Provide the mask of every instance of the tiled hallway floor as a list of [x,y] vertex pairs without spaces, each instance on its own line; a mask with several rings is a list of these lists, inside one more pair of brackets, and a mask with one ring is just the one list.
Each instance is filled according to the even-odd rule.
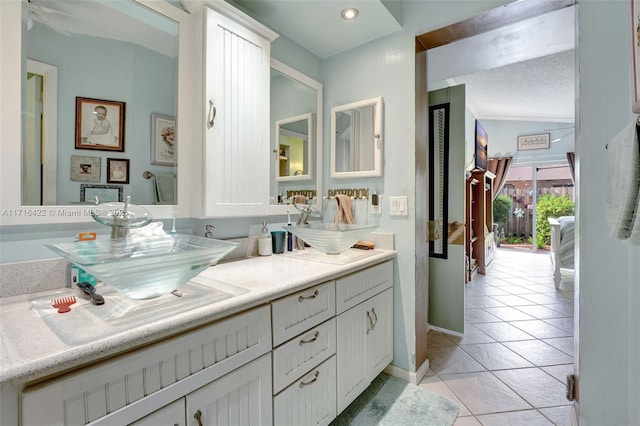
[[559,290],[554,287],[549,254],[545,252],[533,253],[499,248],[487,275],[477,275],[466,287],[466,309],[464,338],[431,330],[427,339],[430,369],[420,386],[447,397],[459,405],[460,411],[455,426],[571,425],[571,408],[565,396],[565,377],[573,370],[573,284],[571,276],[564,276]]

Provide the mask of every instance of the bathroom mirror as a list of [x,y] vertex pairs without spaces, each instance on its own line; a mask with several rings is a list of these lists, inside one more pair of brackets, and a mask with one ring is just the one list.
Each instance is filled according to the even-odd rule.
[[[178,189],[177,172],[179,164],[178,151],[188,157],[189,147],[181,148],[179,141],[192,139],[189,126],[179,126],[179,116],[191,110],[188,82],[178,80],[180,73],[186,75],[192,56],[188,46],[192,43],[191,16],[171,3],[148,0],[128,0],[113,2],[60,0],[55,2],[2,2],[2,38],[10,41],[3,45],[3,62],[2,137],[5,148],[2,159],[2,179],[21,182],[2,194],[2,209],[35,212],[26,217],[2,218],[5,224],[91,221],[82,197],[82,188],[87,186],[108,193],[114,186],[137,205],[168,204],[151,210],[155,218],[189,215],[190,194]],[[153,180],[142,177],[147,171],[153,174],[170,176],[172,197],[163,203],[156,198]],[[89,142],[88,132],[96,131],[100,113],[105,111],[110,142]],[[27,206],[65,206],[65,209],[27,209]],[[190,176],[180,178],[180,187],[188,188]],[[109,170],[119,164],[120,169]]]
[[322,84],[312,79],[289,66],[272,58],[271,63],[270,99],[271,107],[270,113],[272,128],[271,146],[273,155],[270,194],[272,214],[283,214],[289,209],[295,195],[302,195],[310,205],[318,202],[317,195],[321,195],[322,173],[322,135]]
[[449,103],[429,106],[429,172],[430,176],[429,183],[429,257],[447,259],[448,227],[448,211],[449,135]]
[[311,180],[312,173],[309,160],[309,155],[315,145],[313,130],[313,121],[315,114],[311,113],[301,115],[276,121],[276,132],[278,155],[278,167],[276,167],[276,180],[280,182],[289,181],[298,181]]
[[382,131],[383,104],[382,96],[370,99],[333,107],[331,111],[331,178],[371,177],[382,176],[382,154],[383,150]]

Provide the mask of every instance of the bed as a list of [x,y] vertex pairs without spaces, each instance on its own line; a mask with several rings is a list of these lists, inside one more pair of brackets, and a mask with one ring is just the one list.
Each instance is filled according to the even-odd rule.
[[575,226],[575,216],[563,216],[556,218],[548,218],[551,228],[551,260],[554,271],[553,276],[555,287],[559,288],[561,277],[561,268],[574,270],[574,248]]

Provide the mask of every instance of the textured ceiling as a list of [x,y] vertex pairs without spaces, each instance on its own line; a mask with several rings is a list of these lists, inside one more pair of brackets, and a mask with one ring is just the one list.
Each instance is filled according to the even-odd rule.
[[466,84],[467,105],[477,118],[486,119],[499,119],[537,121],[558,121],[573,122],[575,117],[575,51],[571,50],[505,66],[450,79],[456,84]]

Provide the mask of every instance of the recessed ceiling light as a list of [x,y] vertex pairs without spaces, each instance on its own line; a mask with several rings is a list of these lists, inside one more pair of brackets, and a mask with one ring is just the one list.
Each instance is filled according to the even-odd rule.
[[351,7],[347,8],[346,8],[341,11],[341,15],[344,20],[355,20],[358,16],[359,12],[358,9]]

